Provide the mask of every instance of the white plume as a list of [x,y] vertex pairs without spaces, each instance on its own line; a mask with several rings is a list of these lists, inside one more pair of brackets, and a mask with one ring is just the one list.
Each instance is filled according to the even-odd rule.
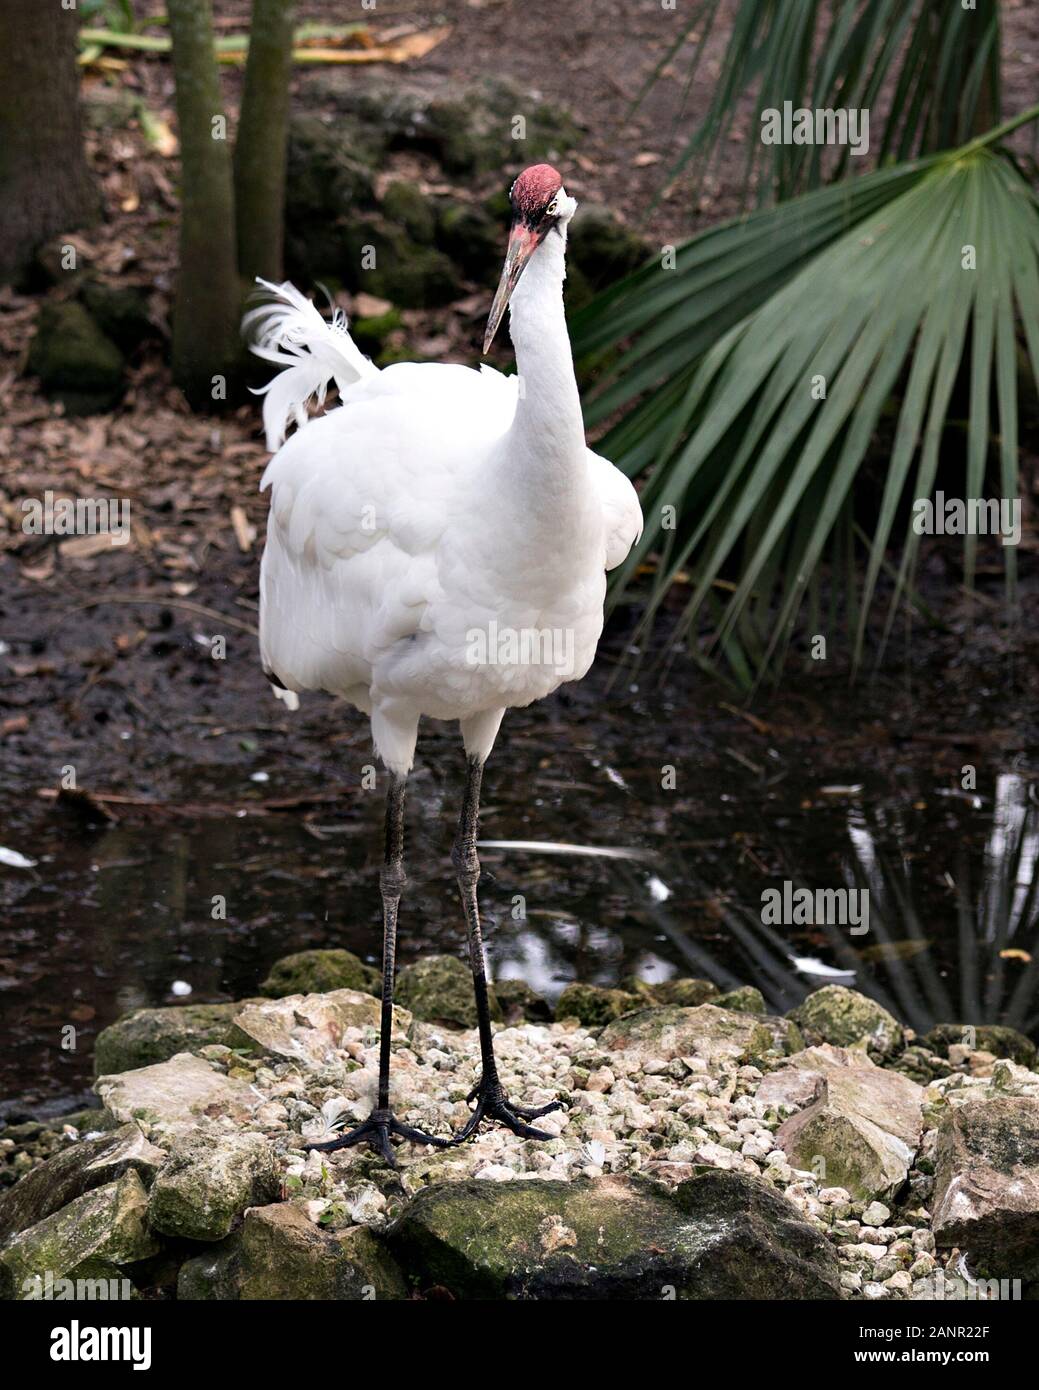
[[258,278],[257,283],[273,296],[246,314],[242,326],[254,354],[284,369],[255,394],[265,395],[263,418],[268,449],[274,453],[284,441],[290,419],[302,428],[309,418],[306,407],[312,396],[323,406],[329,381],[334,380],[341,394],[354,382],[379,370],[359,350],[348,333],[346,315],[338,308],[331,323],[322,318],[316,307],[289,282],[277,285]]

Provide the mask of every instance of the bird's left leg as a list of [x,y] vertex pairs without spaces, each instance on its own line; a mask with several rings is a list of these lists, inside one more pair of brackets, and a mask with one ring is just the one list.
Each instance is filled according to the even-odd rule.
[[522,1137],[547,1140],[555,1136],[525,1123],[563,1107],[558,1101],[537,1108],[521,1107],[510,1102],[499,1080],[493,1047],[484,952],[479,914],[477,888],[480,875],[480,864],[476,847],[483,759],[469,755],[465,793],[452,855],[466,918],[471,969],[473,975],[482,1063],[481,1079],[467,1097],[468,1102],[477,1101],[471,1117],[455,1137],[454,1143],[462,1143],[473,1134],[484,1119],[497,1119]]

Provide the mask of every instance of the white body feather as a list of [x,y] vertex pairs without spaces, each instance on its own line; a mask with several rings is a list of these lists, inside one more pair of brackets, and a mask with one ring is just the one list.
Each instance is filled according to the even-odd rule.
[[272,490],[261,575],[260,642],[263,666],[289,693],[318,688],[341,696],[371,716],[377,751],[394,772],[411,767],[420,716],[460,721],[468,752],[486,758],[506,707],[525,705],[588,671],[602,629],[606,570],[620,564],[642,529],[637,494],[624,474],[586,448],[562,307],[564,236],[552,233],[534,254],[513,296],[512,328],[521,378],[454,365],[400,364],[379,371],[359,353],[342,324],[331,328],[291,286],[281,286],[277,309],[254,311],[263,357],[289,366],[268,388],[264,414],[269,444],[279,445],[287,417],[305,420],[305,401],[335,378],[342,404],[301,426],[269,463],[261,485]]

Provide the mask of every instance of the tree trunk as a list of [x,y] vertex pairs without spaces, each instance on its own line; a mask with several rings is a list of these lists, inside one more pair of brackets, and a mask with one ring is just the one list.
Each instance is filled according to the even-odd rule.
[[168,0],[181,154],[181,210],[178,275],[173,318],[172,366],[174,378],[194,408],[214,410],[231,398],[240,373],[242,353],[239,327],[241,289],[236,270],[232,165],[214,50],[210,0]]
[[253,0],[249,47],[235,158],[235,191],[237,223],[238,271],[250,283],[258,276],[278,282],[283,277],[284,201],[292,47],[295,0]]
[[95,219],[99,210],[98,194],[84,156],[79,105],[79,74],[76,62],[79,13],[62,7],[60,0],[40,4],[35,0],[0,0],[0,281],[19,276],[40,244],[55,234],[71,231]]

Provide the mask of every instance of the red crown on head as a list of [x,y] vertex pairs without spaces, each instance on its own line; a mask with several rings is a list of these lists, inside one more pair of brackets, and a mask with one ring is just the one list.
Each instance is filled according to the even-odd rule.
[[511,202],[516,212],[527,216],[542,212],[562,186],[562,177],[556,169],[547,164],[538,164],[527,168],[518,176],[511,190]]

